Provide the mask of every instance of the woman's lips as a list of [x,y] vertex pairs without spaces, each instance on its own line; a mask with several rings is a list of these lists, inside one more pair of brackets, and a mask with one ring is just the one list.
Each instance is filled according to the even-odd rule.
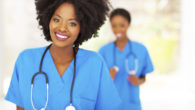
[[122,37],[122,34],[121,33],[117,33],[116,36],[118,38]]
[[68,39],[69,37],[69,36],[63,33],[57,32],[55,32],[56,39],[62,41],[64,41]]

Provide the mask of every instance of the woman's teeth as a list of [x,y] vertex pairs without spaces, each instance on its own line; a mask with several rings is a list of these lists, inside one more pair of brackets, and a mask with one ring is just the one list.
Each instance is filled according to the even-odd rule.
[[68,36],[65,36],[57,34],[55,35],[61,38],[68,38]]
[[123,35],[120,33],[119,33],[115,35],[117,36],[115,37],[119,38]]
[[64,41],[68,39],[70,37],[63,33],[55,33],[56,37],[56,39],[60,41]]

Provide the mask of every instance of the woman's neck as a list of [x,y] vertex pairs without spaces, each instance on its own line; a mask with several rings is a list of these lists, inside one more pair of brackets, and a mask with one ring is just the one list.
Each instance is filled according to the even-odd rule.
[[50,49],[50,50],[52,57],[56,63],[60,64],[64,64],[72,61],[72,60],[74,56],[73,47],[72,46],[66,47],[58,47],[53,44],[52,45]]
[[125,47],[129,40],[128,37],[124,37],[123,39],[117,39],[115,42],[115,44],[119,49],[120,50],[122,51]]

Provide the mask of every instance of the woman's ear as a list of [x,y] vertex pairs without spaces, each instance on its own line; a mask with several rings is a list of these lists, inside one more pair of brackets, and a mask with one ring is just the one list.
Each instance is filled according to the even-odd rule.
[[129,23],[128,26],[129,29],[131,27],[131,23]]

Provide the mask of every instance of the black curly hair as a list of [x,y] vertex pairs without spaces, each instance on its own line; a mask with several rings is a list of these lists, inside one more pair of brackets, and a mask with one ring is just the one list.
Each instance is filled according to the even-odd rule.
[[49,26],[50,20],[55,11],[62,3],[67,2],[73,4],[74,8],[75,8],[75,12],[77,16],[77,19],[80,24],[81,28],[81,30],[76,41],[74,43],[75,46],[77,47],[83,43],[85,41],[93,37],[97,37],[98,36],[98,32],[97,32],[102,24],[104,24],[105,19],[106,21],[106,16],[108,16],[109,8],[110,4],[108,0],[35,0],[35,4],[37,12],[37,19],[41,29],[42,30],[46,40],[48,41],[52,41],[49,30]]
[[114,9],[111,13],[109,19],[110,17],[110,21],[114,16],[119,15],[120,15],[127,19],[128,22],[131,23],[131,16],[130,12],[129,12],[126,10],[122,8],[116,8],[118,9]]

